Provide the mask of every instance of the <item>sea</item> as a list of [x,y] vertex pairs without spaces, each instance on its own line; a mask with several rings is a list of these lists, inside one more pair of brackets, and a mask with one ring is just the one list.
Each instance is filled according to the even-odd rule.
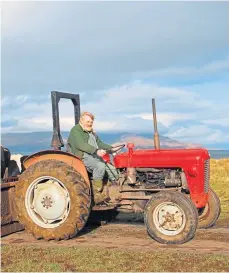
[[211,158],[216,159],[228,158],[229,160],[229,150],[209,150],[209,151]]

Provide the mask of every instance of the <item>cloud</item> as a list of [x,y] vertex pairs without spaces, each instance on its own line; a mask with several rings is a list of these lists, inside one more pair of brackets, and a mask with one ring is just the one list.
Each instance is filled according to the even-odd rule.
[[[27,2],[17,4],[12,17],[11,11],[14,3],[3,3],[2,38],[2,94],[47,94],[50,90],[57,89],[71,90],[75,92],[99,90],[118,84],[123,85],[136,79],[136,73],[145,74],[149,73],[157,77],[171,73],[172,77],[178,74],[187,78],[200,73],[209,73],[225,66],[223,59],[228,52],[229,30],[228,32],[229,18],[227,12],[229,4],[225,2],[117,2],[42,2]],[[214,59],[222,60],[217,63],[210,65]],[[14,22],[10,24],[7,18],[13,18]],[[186,72],[181,73],[183,67]]]
[[[168,127],[177,122],[178,121],[182,121],[195,120],[195,116],[192,114],[188,114],[176,112],[169,112],[165,113],[161,112],[159,113],[157,113],[157,120],[166,127]],[[145,120],[153,120],[153,116],[152,113],[139,113],[141,114],[136,114],[128,116],[129,117],[139,117]]]
[[[210,142],[216,140],[225,139],[225,135],[228,130],[226,123],[227,118],[221,118],[226,115],[223,107],[220,108],[207,100],[199,97],[195,92],[187,91],[181,88],[174,88],[164,87],[138,82],[134,82],[123,86],[118,86],[102,91],[92,100],[87,96],[82,96],[81,103],[81,111],[89,111],[94,113],[96,117],[95,124],[95,130],[99,132],[105,131],[114,132],[133,132],[138,133],[153,132],[152,111],[152,97],[156,97],[156,102],[158,125],[159,133],[184,141],[194,142],[198,139],[198,143]],[[3,114],[3,121],[16,117],[18,124],[13,128],[9,127],[8,131],[44,131],[52,130],[52,111],[50,97],[48,102],[31,102],[28,96],[27,101],[11,109],[10,116]],[[74,124],[73,109],[72,101],[60,100],[60,125],[62,131],[69,131]],[[212,119],[212,112],[215,112],[215,120]],[[216,129],[215,125],[222,126]],[[182,107],[179,106],[182,101]],[[194,102],[198,99],[198,103]]]
[[3,128],[7,128],[16,127],[18,125],[18,121],[16,120],[10,119],[12,120],[6,120],[1,122],[1,127]]
[[[229,3],[225,2],[75,2],[54,1],[32,2],[3,3],[2,35],[2,96],[1,100],[3,125],[12,120],[16,120],[17,124],[3,128],[2,132],[19,131],[52,130],[52,112],[50,100],[50,91],[55,90],[73,93],[80,93],[81,109],[93,112],[96,116],[95,126],[97,131],[126,131],[151,132],[153,127],[151,98],[156,97],[157,114],[160,133],[173,135],[182,140],[189,139],[191,142],[197,140],[199,131],[202,143],[223,139],[228,135],[227,117],[228,113],[228,62],[229,19],[228,12]],[[60,101],[61,130],[69,130],[74,123],[72,106],[70,102]],[[191,130],[196,129],[196,136]]]
[[223,143],[227,141],[227,137],[225,133],[218,129],[216,129],[203,125],[199,124],[201,125],[189,125],[181,127],[177,130],[172,132],[168,132],[167,136],[174,138],[178,140],[181,140],[186,142],[210,144],[215,143]]
[[229,67],[229,56],[228,56],[223,59],[219,60],[213,60],[210,62],[205,64],[189,66],[175,67],[173,66],[168,68],[150,71],[141,72],[137,73],[134,73],[134,77],[143,79],[148,78],[152,79],[159,78],[166,78],[185,77],[186,79],[190,79],[199,77],[215,75],[217,73],[221,73],[225,71],[228,71]]
[[[29,35],[31,31],[25,31],[31,29],[34,31],[38,30],[41,28],[45,28],[46,23],[47,23],[45,19],[39,21],[39,18],[45,18],[45,15],[50,15],[54,6],[54,3],[45,3],[41,4],[40,1],[30,1],[26,2],[18,1],[3,1],[1,5],[2,25],[1,23],[3,37],[11,38],[16,36],[20,37],[24,29],[24,32],[25,36]],[[55,16],[60,16],[60,9],[58,8],[58,4],[56,4],[55,12]]]
[[19,95],[17,96],[9,96],[1,97],[1,107],[8,107],[13,105],[14,107],[21,106],[21,104],[25,103],[28,99],[28,96],[26,95]]
[[113,87],[96,94],[98,98],[94,101],[96,102],[90,101],[89,102],[83,101],[82,109],[86,110],[91,109],[91,111],[98,113],[101,115],[106,115],[118,113],[126,114],[129,113],[140,113],[145,112],[152,113],[152,98],[156,98],[157,109],[161,112],[166,109],[166,113],[167,112],[172,109],[173,111],[179,104],[179,109],[185,110],[185,112],[192,111],[195,109],[200,109],[203,113],[204,109],[214,108],[214,104],[206,99],[202,99],[199,95],[193,92],[187,91],[185,89],[172,87],[158,86],[160,85],[149,83],[143,83],[139,81],[134,82],[129,84],[118,86]]
[[206,120],[202,120],[202,123],[212,125],[218,125],[229,128],[229,113],[227,113],[227,117],[226,118],[212,119]]

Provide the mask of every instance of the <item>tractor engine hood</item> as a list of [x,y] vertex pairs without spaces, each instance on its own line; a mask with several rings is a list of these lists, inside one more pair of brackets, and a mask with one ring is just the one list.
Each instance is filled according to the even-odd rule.
[[184,169],[191,166],[193,164],[201,164],[205,160],[210,158],[209,152],[205,149],[179,149],[147,150],[134,150],[131,148],[126,153],[119,154],[114,157],[114,164],[116,168],[136,167],[137,168],[151,167],[160,168],[173,168],[179,167]]

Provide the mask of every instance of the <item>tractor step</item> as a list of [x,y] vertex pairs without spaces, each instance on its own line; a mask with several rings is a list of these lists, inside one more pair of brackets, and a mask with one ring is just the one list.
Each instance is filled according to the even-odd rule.
[[106,204],[108,205],[97,205],[93,206],[92,211],[99,211],[112,210],[116,208],[118,206],[111,204],[113,205],[109,204]]

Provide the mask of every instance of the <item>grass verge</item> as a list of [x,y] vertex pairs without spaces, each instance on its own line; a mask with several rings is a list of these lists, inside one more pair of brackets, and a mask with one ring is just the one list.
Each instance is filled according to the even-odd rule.
[[29,246],[2,246],[2,271],[9,272],[63,272],[70,271],[74,272],[78,271],[85,272],[128,272],[132,271],[139,272],[185,272],[183,271],[190,272],[228,272],[229,268],[229,261],[228,257],[222,255],[204,254],[204,255],[180,252],[158,251],[123,251],[92,248],[79,248],[73,247],[69,248],[55,248],[51,247],[47,248],[41,248]]
[[219,220],[220,221],[224,222],[229,225],[229,159],[223,159],[217,160],[211,159],[210,164],[210,170],[211,168],[210,177],[210,184],[213,190],[216,192],[220,199],[221,203],[221,214]]

